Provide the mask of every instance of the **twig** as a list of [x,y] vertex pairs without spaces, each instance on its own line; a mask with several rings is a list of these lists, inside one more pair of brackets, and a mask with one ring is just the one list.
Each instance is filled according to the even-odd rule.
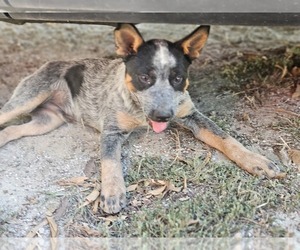
[[283,138],[281,136],[279,137],[283,143],[283,146],[289,149],[291,149]]
[[176,155],[172,163],[171,162],[171,166],[179,159],[181,159],[181,149],[182,151],[181,144],[178,130],[176,128],[174,133],[172,130],[171,133],[174,137],[175,138],[176,150]]
[[278,112],[285,113],[290,115],[295,116],[299,118],[300,118],[300,114],[298,114],[294,112],[286,110],[281,108],[276,108],[278,109],[273,109],[273,111]]
[[255,88],[250,88],[246,90],[238,92],[231,94],[234,96],[242,94],[245,94],[250,91],[259,89],[259,87],[253,87]]

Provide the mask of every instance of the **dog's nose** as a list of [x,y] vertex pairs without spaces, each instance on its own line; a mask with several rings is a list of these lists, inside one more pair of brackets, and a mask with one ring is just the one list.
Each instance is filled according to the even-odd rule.
[[174,114],[173,110],[154,110],[150,113],[149,117],[151,120],[159,122],[166,122],[170,120],[174,115]]

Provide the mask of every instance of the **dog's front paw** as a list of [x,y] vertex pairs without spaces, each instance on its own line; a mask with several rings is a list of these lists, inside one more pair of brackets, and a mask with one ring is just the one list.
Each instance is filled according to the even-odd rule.
[[278,178],[276,179],[284,178],[286,175],[280,168],[277,164],[271,161],[265,157],[259,154],[257,154],[249,151],[243,156],[241,164],[240,162],[241,167],[250,173],[257,176],[265,176],[269,178]]
[[105,212],[110,214],[114,214],[120,212],[120,210],[126,206],[126,189],[123,178],[122,180],[114,180],[102,182],[101,194],[100,199],[101,200],[100,205],[101,209]]

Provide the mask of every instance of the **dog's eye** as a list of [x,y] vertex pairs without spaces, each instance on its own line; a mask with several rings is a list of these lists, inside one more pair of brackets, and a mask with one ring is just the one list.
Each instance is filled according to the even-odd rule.
[[173,84],[174,85],[178,85],[182,83],[183,77],[179,75],[177,76],[172,80]]
[[141,74],[143,75],[139,75],[139,80],[143,83],[149,85],[151,84],[151,80],[150,76],[146,74]]

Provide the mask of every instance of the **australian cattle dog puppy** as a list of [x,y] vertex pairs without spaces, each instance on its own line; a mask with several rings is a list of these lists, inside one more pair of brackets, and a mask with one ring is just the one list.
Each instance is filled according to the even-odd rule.
[[[126,204],[126,192],[121,163],[121,146],[131,132],[140,127],[150,126],[155,132],[160,133],[168,127],[169,123],[174,122],[192,131],[195,137],[220,151],[224,154],[241,168],[254,175],[264,175],[270,178],[279,178],[285,176],[273,162],[261,155],[252,152],[224,132],[214,123],[195,108],[187,90],[189,85],[188,72],[189,67],[194,59],[198,58],[207,40],[209,33],[209,26],[200,26],[190,34],[177,42],[156,39],[145,41],[135,26],[130,24],[121,24],[114,30],[116,51],[121,58],[117,59],[87,59],[75,61],[57,61],[47,63],[34,73],[21,81],[10,99],[0,110],[0,125],[5,128],[0,131],[0,147],[11,141],[26,136],[42,135],[57,128],[66,122],[79,121],[100,131],[101,184],[101,208],[108,213],[118,213]],[[4,124],[24,114],[29,114],[32,119],[28,122],[20,125],[8,126]]]

